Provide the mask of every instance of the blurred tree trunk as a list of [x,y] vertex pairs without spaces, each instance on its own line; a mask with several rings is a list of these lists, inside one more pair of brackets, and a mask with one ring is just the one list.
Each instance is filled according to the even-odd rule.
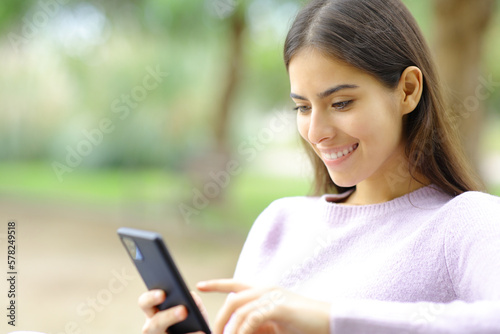
[[491,21],[495,6],[495,0],[434,0],[436,19],[436,30],[434,50],[436,51],[436,58],[439,70],[445,84],[448,88],[449,102],[454,111],[458,112],[457,123],[461,133],[466,152],[472,160],[476,168],[478,167],[478,148],[483,117],[483,101],[488,97],[488,75],[482,77],[480,69],[483,46],[483,38]]
[[[188,162],[188,170],[197,189],[203,192],[203,196],[210,198],[212,204],[225,205],[224,201],[226,188],[229,184],[232,176],[230,169],[238,169],[239,165],[235,165],[231,158],[231,148],[229,142],[229,123],[234,100],[237,93],[237,88],[241,78],[241,69],[243,65],[243,47],[244,41],[243,34],[245,27],[245,8],[243,4],[239,4],[232,15],[228,19],[227,25],[229,40],[227,41],[228,47],[228,52],[226,58],[226,72],[213,83],[220,86],[220,98],[218,104],[214,107],[215,112],[212,125],[214,133],[215,145],[209,152],[205,152],[200,156],[193,159]],[[208,187],[215,184],[217,185],[216,189],[208,196]]]
[[223,85],[222,95],[219,106],[216,107],[217,112],[214,125],[216,144],[216,151],[223,155],[229,156],[230,149],[228,141],[229,131],[230,109],[235,96],[238,84],[240,80],[240,72],[243,65],[243,32],[245,27],[244,12],[241,8],[231,16],[229,26],[230,32],[229,49],[226,78],[223,81]]

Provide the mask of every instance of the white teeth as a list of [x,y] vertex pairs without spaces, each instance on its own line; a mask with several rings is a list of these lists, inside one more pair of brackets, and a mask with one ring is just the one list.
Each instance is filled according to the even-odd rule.
[[335,160],[347,155],[352,152],[357,148],[358,144],[356,144],[346,149],[345,149],[336,153],[334,152],[330,154],[328,153],[323,153],[324,158],[328,160]]

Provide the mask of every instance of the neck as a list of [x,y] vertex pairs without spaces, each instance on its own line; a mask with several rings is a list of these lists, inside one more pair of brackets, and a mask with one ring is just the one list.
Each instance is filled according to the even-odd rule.
[[430,184],[430,181],[424,176],[416,173],[415,178],[410,175],[408,165],[402,153],[394,157],[387,162],[386,166],[377,173],[371,177],[360,182],[356,186],[356,190],[346,199],[345,203],[353,205],[363,205],[381,203],[389,201],[407,194]]
[[411,177],[409,180],[401,181],[397,184],[386,183],[385,186],[375,182],[365,181],[358,184],[355,191],[345,200],[344,204],[355,205],[364,205],[382,203],[398,198],[430,184],[427,182],[420,183]]

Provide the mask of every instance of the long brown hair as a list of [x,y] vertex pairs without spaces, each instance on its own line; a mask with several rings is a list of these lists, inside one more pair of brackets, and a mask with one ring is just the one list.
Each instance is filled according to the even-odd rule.
[[[405,151],[408,162],[410,175],[417,181],[416,175],[420,174],[449,194],[454,196],[466,191],[482,189],[482,184],[464,154],[457,130],[452,121],[453,115],[446,106],[437,72],[428,47],[415,20],[409,11],[400,0],[312,0],[298,13],[288,33],[284,48],[284,59],[287,70],[293,56],[304,47],[312,47],[327,55],[351,65],[372,75],[389,88],[395,89],[404,70],[410,66],[416,66],[422,71],[424,82],[421,100],[414,111],[404,117],[404,135],[406,139]],[[305,143],[315,171],[315,195],[336,191],[340,193],[349,189],[340,187],[333,183],[323,162],[311,148],[309,144]]]

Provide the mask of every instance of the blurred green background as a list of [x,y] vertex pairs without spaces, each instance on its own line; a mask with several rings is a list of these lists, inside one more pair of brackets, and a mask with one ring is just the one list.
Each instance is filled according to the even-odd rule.
[[[261,210],[276,197],[308,194],[310,178],[294,127],[293,114],[288,96],[289,84],[282,60],[282,46],[287,29],[301,2],[297,0],[212,1],[208,0],[76,1],[50,0],[39,2],[11,0],[0,3],[1,32],[0,97],[2,104],[0,115],[0,196],[35,201],[69,202],[97,206],[135,205],[136,209],[169,219],[178,219],[216,228],[220,226],[247,229]],[[500,182],[496,175],[500,151],[499,117],[500,113],[500,89],[496,88],[487,100],[481,101],[485,108],[478,163],[491,191],[498,194]],[[497,7],[486,34],[481,59],[481,74],[500,82],[500,15]],[[436,27],[432,1],[406,0],[406,4],[414,14],[432,45]],[[214,180],[213,173],[224,170],[228,158],[238,163],[237,172],[219,180],[220,190],[203,187]],[[286,128],[273,131],[270,127],[279,112]],[[158,77],[151,76],[150,71],[159,71]]]
[[[197,280],[231,276],[245,235],[258,214],[273,200],[285,196],[304,195],[310,192],[311,174],[295,128],[295,117],[289,97],[289,81],[281,59],[285,35],[302,0],[40,0],[1,0],[0,13],[0,226],[13,219],[18,222],[19,261],[20,329],[58,333],[139,333],[144,319],[135,302],[144,287],[114,234],[117,227],[124,225],[157,230],[165,236],[191,288]],[[491,193],[500,194],[500,5],[480,10],[482,4],[497,4],[498,0],[405,0],[435,51],[446,82],[455,94],[460,122],[476,127],[464,131],[464,143]],[[80,312],[82,304],[104,295],[115,274],[125,270],[130,277],[125,289],[100,304],[92,321]],[[203,296],[212,320],[225,296]],[[5,228],[0,231],[0,256],[5,249]],[[468,39],[462,36],[463,30],[478,33]],[[468,20],[479,12],[479,20]],[[448,73],[465,75],[455,78]]]

